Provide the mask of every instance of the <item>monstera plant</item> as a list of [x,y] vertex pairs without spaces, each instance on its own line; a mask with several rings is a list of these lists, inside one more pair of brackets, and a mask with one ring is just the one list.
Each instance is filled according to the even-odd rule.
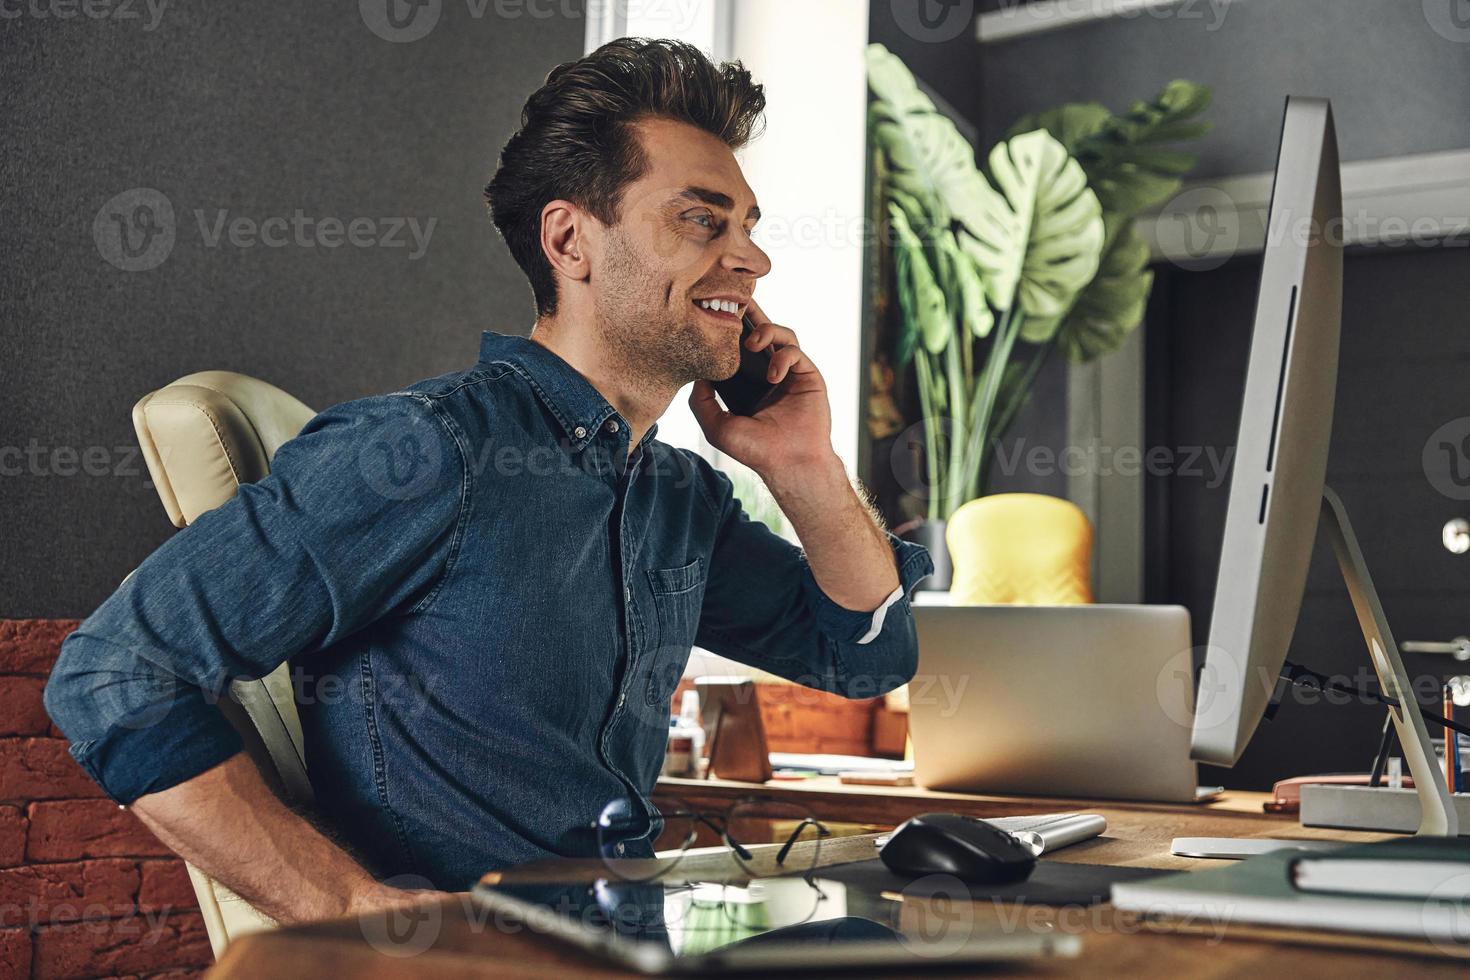
[[1147,247],[1131,227],[1137,214],[1171,197],[1194,162],[1191,156],[1152,145],[1194,137],[1208,128],[1191,120],[1209,104],[1208,90],[1176,81],[1154,103],[1140,104],[1119,118],[1098,104],[1072,105],[1021,122],[990,152],[984,171],[976,167],[972,146],[919,88],[905,65],[880,44],[868,48],[869,123],[878,187],[889,230],[901,323],[893,356],[899,368],[913,363],[924,420],[929,521],[942,522],[961,504],[979,495],[988,457],[1021,406],[1046,359],[1058,347],[1073,361],[1086,361],[1116,348],[1141,320],[1151,283]]

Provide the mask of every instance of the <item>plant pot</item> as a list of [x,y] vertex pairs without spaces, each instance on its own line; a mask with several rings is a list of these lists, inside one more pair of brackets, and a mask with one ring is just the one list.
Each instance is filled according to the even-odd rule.
[[935,568],[934,573],[921,581],[917,586],[917,590],[936,591],[948,591],[952,582],[952,567],[945,537],[947,523],[942,520],[925,520],[897,533],[900,538],[924,546],[929,552]]

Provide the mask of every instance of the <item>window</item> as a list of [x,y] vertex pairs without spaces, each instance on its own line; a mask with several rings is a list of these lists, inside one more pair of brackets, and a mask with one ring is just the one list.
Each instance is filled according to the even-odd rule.
[[[741,165],[763,208],[760,243],[772,258],[773,270],[757,289],[762,308],[776,320],[794,327],[824,375],[832,405],[833,445],[851,473],[856,466],[859,416],[865,146],[867,3],[856,0],[684,0],[588,0],[587,51],[619,36],[674,37],[694,44],[716,59],[739,58],[766,87],[768,100],[765,134],[739,154]],[[727,471],[739,466],[709,446],[687,407],[688,389],[683,390],[660,422],[660,438],[673,445],[693,449]]]

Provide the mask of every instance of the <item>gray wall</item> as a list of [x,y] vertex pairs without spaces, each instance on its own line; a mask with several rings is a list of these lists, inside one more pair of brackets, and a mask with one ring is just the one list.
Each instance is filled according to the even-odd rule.
[[1201,144],[1198,175],[1209,177],[1273,170],[1285,96],[1292,94],[1332,98],[1345,162],[1470,146],[1470,114],[1463,101],[1470,88],[1470,29],[1452,32],[1426,14],[1440,3],[1447,12],[1456,0],[1283,0],[1238,0],[1222,8],[1204,0],[1191,0],[1166,14],[1107,20],[984,46],[979,75],[984,98],[982,133],[992,143],[1020,116],[1070,101],[1099,101],[1119,112],[1139,98],[1149,98],[1171,79],[1184,78],[1214,86],[1216,101],[1209,115],[1217,129]]
[[[496,17],[496,6],[445,0],[437,24],[420,40],[389,42],[370,30],[356,3],[174,3],[153,25],[142,2],[137,20],[21,16],[0,21],[0,180],[5,202],[0,228],[0,449],[0,617],[84,616],[173,531],[136,455],[129,410],[141,395],[193,370],[226,369],[262,377],[318,408],[473,364],[481,329],[525,333],[534,317],[530,291],[487,216],[480,193],[525,99],[556,63],[580,57],[585,26],[581,16]],[[301,244],[207,242],[217,220],[291,218],[299,211],[307,218],[372,219],[358,226],[358,240],[380,241],[396,218],[435,222],[423,254],[405,230],[393,245],[323,247],[314,225]],[[103,256],[120,254],[108,215],[110,199],[135,187],[156,189],[173,209],[173,247],[155,268],[124,272]]]

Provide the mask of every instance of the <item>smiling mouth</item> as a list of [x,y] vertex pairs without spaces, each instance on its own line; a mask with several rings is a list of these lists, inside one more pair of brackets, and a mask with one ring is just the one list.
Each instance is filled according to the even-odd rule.
[[738,326],[741,324],[744,307],[731,301],[695,300],[691,302],[699,311],[724,323]]

